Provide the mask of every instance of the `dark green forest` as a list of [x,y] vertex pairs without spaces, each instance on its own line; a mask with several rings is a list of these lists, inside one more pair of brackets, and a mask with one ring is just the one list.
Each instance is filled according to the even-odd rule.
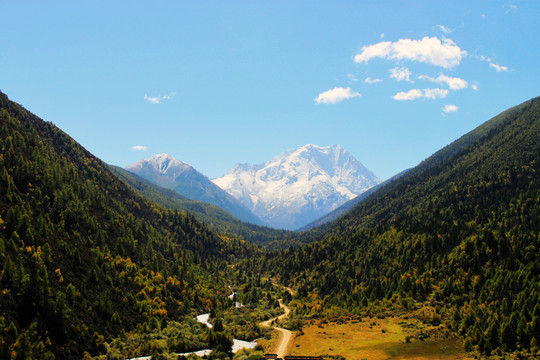
[[254,246],[240,240],[221,237],[190,215],[164,208],[145,199],[111,173],[107,167],[55,126],[36,117],[0,93],[0,358],[81,359],[86,351],[91,357],[106,352],[105,341],[131,331],[146,332],[151,324],[171,320],[182,320],[185,315],[209,310],[220,303],[229,291],[222,275],[228,263],[240,257],[246,257],[258,251]]
[[476,349],[486,355],[498,352],[536,349],[540,336],[540,99],[536,98],[502,114],[435,154],[417,167],[366,199],[337,221],[303,234],[305,246],[286,250],[267,256],[265,261],[253,260],[245,264],[247,271],[269,271],[284,283],[297,287],[300,294],[318,293],[327,308],[338,306],[353,312],[360,312],[374,302],[394,299],[407,299],[434,304],[447,319],[448,328],[464,336],[466,350]]

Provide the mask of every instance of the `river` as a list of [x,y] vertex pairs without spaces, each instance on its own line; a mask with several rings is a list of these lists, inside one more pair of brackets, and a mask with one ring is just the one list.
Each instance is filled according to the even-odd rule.
[[[288,354],[289,348],[293,338],[291,331],[282,328],[274,327],[274,329],[282,334],[276,341],[277,351],[278,356],[282,358]],[[257,345],[257,341],[251,341],[251,342],[235,339],[233,339],[232,353],[237,353],[241,348],[254,349]],[[284,314],[266,321],[261,322],[260,326],[271,326],[272,321],[281,319],[289,315],[290,309],[279,299],[280,306],[285,310]],[[210,314],[208,313],[197,315],[196,320],[210,328],[214,326],[209,322]],[[187,356],[191,354],[194,354],[200,357],[211,354],[212,350],[210,349],[204,349],[193,352],[176,354],[179,355]],[[152,356],[144,356],[146,357],[141,357],[129,359],[127,360],[150,360]],[[243,304],[236,302],[235,307],[243,307]],[[234,292],[228,297],[232,300],[235,294]],[[292,293],[291,289],[287,288],[288,291]]]
[[[233,339],[232,353],[238,352],[242,348],[252,349],[256,347],[257,342],[253,341],[250,342],[237,339]],[[196,317],[196,320],[210,328],[213,326],[209,321],[210,313],[201,314]],[[210,354],[211,349],[205,349],[195,352],[191,352],[198,356],[202,356]],[[183,353],[177,355],[184,355],[186,356],[192,353]]]

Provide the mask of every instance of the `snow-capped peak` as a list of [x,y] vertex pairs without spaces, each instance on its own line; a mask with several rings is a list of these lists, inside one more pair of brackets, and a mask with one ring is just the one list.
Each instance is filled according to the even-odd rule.
[[174,177],[178,174],[179,171],[182,172],[191,167],[190,165],[186,163],[176,159],[168,154],[162,153],[164,154],[159,154],[147,159],[142,159],[131,165],[126,168],[129,171],[135,172],[137,173],[144,170],[151,170]]
[[260,217],[275,226],[292,229],[300,227],[333,210],[342,204],[380,182],[376,176],[339,145],[325,147],[309,144],[296,149],[288,150],[271,160],[261,165],[252,165],[246,164],[238,165],[221,178],[212,181],[237,198]]

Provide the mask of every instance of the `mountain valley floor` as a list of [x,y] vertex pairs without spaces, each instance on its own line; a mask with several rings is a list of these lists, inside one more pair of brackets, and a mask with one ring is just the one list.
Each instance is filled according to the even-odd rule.
[[373,318],[356,318],[342,317],[330,320],[320,319],[309,322],[295,338],[290,355],[294,356],[315,354],[322,355],[326,358],[344,358],[348,360],[360,359],[405,359],[428,360],[473,359],[463,350],[463,340],[459,338],[448,337],[443,334],[442,327],[425,324],[418,320],[403,317]]

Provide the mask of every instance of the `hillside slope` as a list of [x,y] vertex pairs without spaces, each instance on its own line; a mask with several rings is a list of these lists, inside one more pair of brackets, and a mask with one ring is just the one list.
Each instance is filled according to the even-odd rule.
[[303,227],[298,231],[306,231],[315,228],[333,221],[337,219],[366,199],[381,188],[391,183],[399,178],[409,171],[411,169],[407,169],[394,176],[389,179],[374,186],[351,200],[348,201],[336,209],[329,213],[319,218]]
[[427,300],[437,305],[448,329],[464,335],[467,349],[475,348],[482,353],[489,354],[493,351],[514,351],[519,348],[534,351],[540,338],[540,237],[540,99],[536,98],[509,110],[487,122],[431,157],[389,185],[384,186],[334,222],[306,233],[304,241],[318,240],[299,249],[290,249],[271,256],[269,268],[275,274],[299,287],[299,293],[317,292],[327,306],[338,305],[352,310],[364,308],[379,300],[393,298],[397,307],[401,299],[410,297],[422,302]]
[[216,185],[205,176],[188,164],[172,157],[166,154],[160,154],[148,159],[143,159],[126,167],[126,170],[138,175],[158,185],[174,191],[190,199],[205,202],[218,206],[242,221],[258,225],[266,225],[265,223],[234,197]]
[[161,187],[135,174],[116,166],[109,166],[112,172],[122,180],[132,187],[138,192],[152,201],[170,209],[188,212],[211,227],[215,231],[226,235],[229,237],[237,237],[263,246],[271,242],[278,242],[285,237],[292,236],[290,232],[275,229],[244,222],[239,220],[218,206],[202,202],[189,199],[172,190]]
[[225,241],[192,217],[162,208],[148,201],[114,176],[105,165],[51,123],[46,123],[0,93],[0,269],[0,358],[82,359],[86,351],[93,356],[106,352],[106,342],[126,332],[147,332],[149,324],[170,320],[179,320],[193,311],[205,311],[228,291],[221,274],[217,270],[225,261],[253,254],[254,249],[239,241]]

